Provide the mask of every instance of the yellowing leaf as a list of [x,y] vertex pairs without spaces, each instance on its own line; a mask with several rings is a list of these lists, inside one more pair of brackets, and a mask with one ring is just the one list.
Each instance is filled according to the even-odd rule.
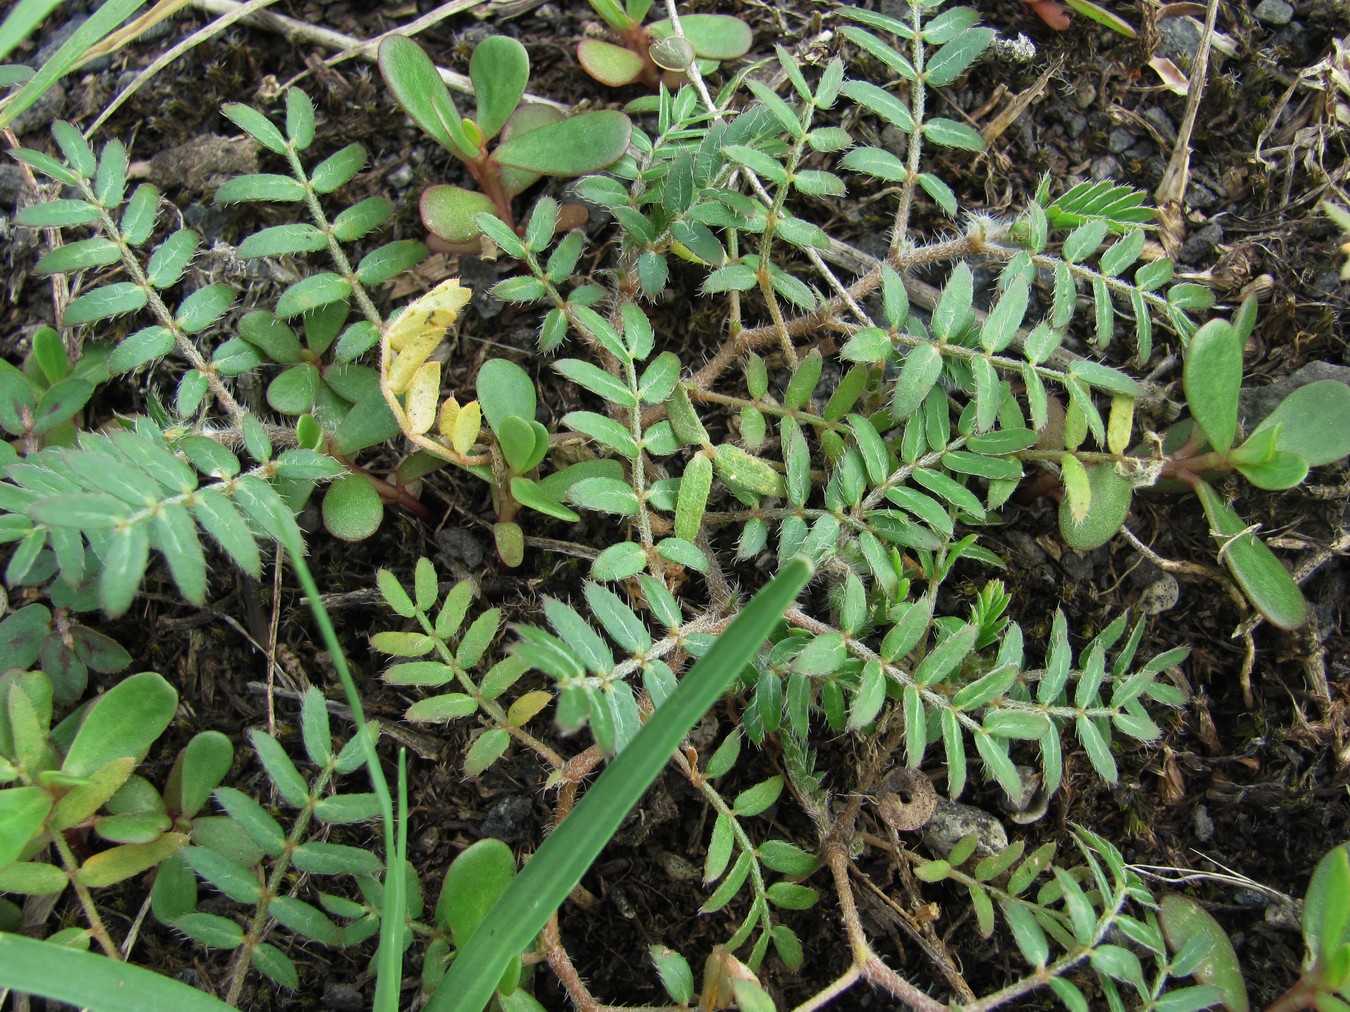
[[508,721],[512,726],[523,727],[529,720],[543,709],[552,699],[552,693],[544,690],[536,690],[525,694],[513,702],[508,711],[507,717]]
[[439,327],[442,334],[456,321],[459,311],[471,300],[472,290],[461,286],[458,279],[452,278],[443,282],[408,305],[400,316],[389,326],[388,335],[390,347],[395,351],[403,351],[409,340],[429,327],[434,328]]
[[1069,507],[1075,523],[1081,523],[1086,516],[1091,505],[1092,491],[1087,471],[1082,463],[1073,454],[1065,453],[1060,460],[1062,477]]
[[456,398],[452,396],[444,401],[440,408],[438,419],[438,431],[445,440],[449,441],[453,438],[454,427],[461,408]]
[[407,392],[413,376],[443,340],[445,332],[444,328],[430,328],[409,339],[403,351],[397,354],[390,368],[386,380],[388,388],[395,394]]
[[451,440],[452,446],[456,452],[466,455],[470,453],[479,435],[482,424],[482,414],[478,401],[471,401],[461,409],[455,422]]
[[1124,454],[1130,443],[1131,439],[1135,402],[1133,398],[1118,394],[1113,396],[1107,426],[1107,443],[1109,451],[1114,454]]
[[441,376],[441,363],[437,361],[429,361],[419,367],[409,385],[406,407],[406,412],[412,432],[418,434],[428,431],[436,420]]
[[444,338],[446,331],[456,321],[459,311],[470,301],[472,290],[460,286],[458,279],[449,279],[411,303],[389,327],[387,337],[390,349],[397,354],[385,379],[388,387],[394,393],[406,392],[414,375]]

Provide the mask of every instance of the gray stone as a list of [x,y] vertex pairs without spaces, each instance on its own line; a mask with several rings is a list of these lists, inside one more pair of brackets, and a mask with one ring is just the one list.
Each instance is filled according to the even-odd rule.
[[1208,210],[1215,207],[1219,202],[1219,195],[1213,190],[1201,183],[1192,181],[1186,192],[1185,199],[1188,207],[1198,210]]
[[449,561],[461,563],[469,569],[476,569],[483,560],[483,547],[470,531],[459,527],[446,527],[437,533],[436,540],[440,555]]
[[388,173],[385,180],[396,189],[402,189],[408,186],[413,182],[414,174],[411,166],[407,163],[403,163]]
[[497,802],[489,811],[480,828],[480,837],[485,838],[496,838],[508,843],[518,843],[527,838],[532,830],[530,815],[533,807],[530,797],[523,795],[508,795]]
[[1094,181],[1112,180],[1121,178],[1123,170],[1120,161],[1111,155],[1107,155],[1095,160],[1091,167],[1091,176]]
[[1193,812],[1193,823],[1197,839],[1201,842],[1207,842],[1213,838],[1215,830],[1213,821],[1204,805],[1199,805]]
[[350,984],[334,981],[327,981],[324,986],[323,999],[323,1008],[339,1012],[358,1012],[367,1006],[359,989]]
[[14,211],[17,201],[25,186],[25,178],[23,172],[16,164],[0,164],[0,213],[8,214]]
[[1326,267],[1315,275],[1309,284],[1309,294],[1323,296],[1336,296],[1342,284],[1340,273],[1335,267]]
[[924,843],[934,855],[945,858],[960,840],[971,833],[976,833],[978,841],[976,851],[979,855],[988,856],[1000,852],[1008,846],[1007,830],[998,819],[981,809],[965,804],[938,798],[936,811],[922,830]]
[[1121,154],[1130,148],[1136,141],[1136,134],[1124,127],[1115,127],[1108,136],[1108,150],[1113,154]]
[[32,133],[49,133],[50,124],[55,120],[60,118],[67,104],[67,94],[64,86],[57,81],[27,109],[14,118],[10,126],[16,135],[21,136]]
[[881,142],[883,147],[900,158],[904,158],[907,154],[909,139],[908,133],[891,124],[883,128],[881,135]]
[[1184,71],[1189,71],[1198,48],[1202,33],[1202,27],[1195,19],[1182,17],[1165,19],[1158,22],[1159,43],[1157,53],[1171,60]]
[[1223,228],[1216,222],[1211,221],[1199,228],[1187,238],[1179,253],[1180,262],[1192,265],[1201,265],[1207,262],[1215,247],[1223,238]]
[[1064,552],[1059,561],[1060,566],[1068,580],[1076,583],[1087,584],[1092,581],[1095,569],[1094,563],[1091,555],[1083,553],[1070,549]]
[[504,303],[490,294],[490,290],[508,269],[505,265],[472,256],[460,257],[460,275],[466,286],[473,290],[472,304],[477,314],[484,319],[491,319],[499,316],[504,308]]
[[1253,16],[1258,20],[1266,24],[1281,26],[1289,24],[1293,18],[1294,12],[1293,6],[1283,0],[1262,0],[1253,11]]
[[1174,143],[1177,137],[1176,127],[1170,115],[1161,106],[1151,106],[1141,111],[1142,117],[1152,125],[1157,131],[1162,140],[1166,143]]
[[1046,563],[1048,557],[1029,532],[1013,529],[1007,529],[1004,534],[1005,539],[1017,555],[1017,562],[1025,565],[1029,568],[1038,569]]

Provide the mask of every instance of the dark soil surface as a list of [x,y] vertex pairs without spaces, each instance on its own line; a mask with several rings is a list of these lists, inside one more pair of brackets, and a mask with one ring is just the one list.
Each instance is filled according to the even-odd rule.
[[[1081,756],[1069,758],[1067,784],[1040,822],[1011,828],[1033,847],[1083,824],[1115,841],[1133,863],[1246,877],[1250,884],[1198,880],[1190,886],[1233,935],[1256,1002],[1271,1001],[1296,978],[1302,944],[1270,892],[1298,898],[1318,857],[1350,834],[1350,650],[1347,634],[1347,474],[1328,467],[1288,494],[1241,489],[1241,507],[1293,566],[1322,559],[1304,585],[1314,620],[1295,634],[1253,622],[1203,570],[1179,574],[1180,601],[1151,618],[1141,655],[1187,643],[1190,704],[1167,722],[1161,743],[1121,754],[1122,783],[1105,788]],[[1337,232],[1317,208],[1324,199],[1349,203],[1350,96],[1332,78],[1350,20],[1334,0],[1221,4],[1207,91],[1190,139],[1189,183],[1158,236],[1184,273],[1213,283],[1221,305],[1234,306],[1248,284],[1263,291],[1261,316],[1245,359],[1249,387],[1274,387],[1309,365],[1350,377],[1348,284],[1340,282]],[[1074,15],[1070,31],[1054,32],[1020,3],[1001,0],[982,12],[1003,37],[1030,40],[1026,61],[990,60],[934,100],[942,113],[987,131],[989,154],[941,164],[968,211],[1007,216],[1022,208],[1046,173],[1060,191],[1080,179],[1114,177],[1153,193],[1174,151],[1186,104],[1148,64],[1156,56],[1188,69],[1200,37],[1193,18],[1156,19],[1155,3],[1107,4],[1141,30],[1132,41]],[[213,175],[238,170],[239,145],[208,151],[205,139],[235,133],[218,105],[243,100],[277,114],[279,87],[300,75],[321,116],[316,156],[357,140],[370,150],[370,166],[346,191],[352,200],[383,193],[400,207],[393,236],[421,237],[415,202],[421,186],[459,176],[396,110],[372,67],[356,58],[328,67],[329,50],[241,24],[193,49],[125,102],[102,133],[123,138],[206,243],[232,243],[264,222],[251,210],[225,212],[209,201]],[[334,700],[342,695],[290,573],[256,585],[219,559],[207,610],[187,607],[157,569],[130,616],[105,629],[133,653],[136,670],[157,669],[178,686],[185,705],[164,756],[205,727],[236,735],[267,722],[265,646],[276,619],[277,734],[294,744],[292,691],[317,684]],[[678,948],[695,964],[740,921],[736,909],[700,918],[700,879],[671,874],[672,855],[700,866],[712,819],[684,779],[669,773],[583,882],[590,900],[563,909],[563,941],[595,996],[618,1005],[663,1001],[645,949],[656,942]],[[395,622],[371,590],[377,565],[407,578],[418,555],[433,558],[444,576],[473,576],[510,621],[545,594],[571,595],[585,573],[578,559],[533,550],[518,571],[502,569],[492,549],[487,487],[442,470],[421,491],[438,524],[391,512],[376,538],[349,546],[315,534],[311,556],[373,715],[396,721],[410,700],[381,682],[368,635]],[[509,758],[475,781],[459,769],[472,727],[412,731],[411,852],[430,899],[454,854],[483,835],[501,836],[527,855],[550,823],[554,794],[543,789],[544,770],[528,755]],[[1062,545],[1049,501],[1010,508],[990,544],[1011,561],[1006,578],[1033,657],[1058,606],[1077,636],[1088,637],[1157,582],[1162,572],[1121,538],[1083,556]],[[605,94],[576,67],[571,45],[592,26],[585,5],[481,5],[454,16],[420,36],[439,64],[464,71],[472,44],[491,30],[518,36],[533,59],[532,92],[566,102],[619,102],[639,92]],[[2,353],[17,362],[35,325],[54,320],[51,284],[31,273],[43,240],[5,217],[24,196],[18,171],[0,166],[0,245],[7,297],[0,306]],[[23,144],[46,147],[45,121],[55,116],[89,122],[148,60],[206,20],[189,9],[164,34],[73,75],[55,97],[19,125]],[[263,984],[245,992],[244,1007],[362,1008],[370,1004],[369,948],[348,953],[292,948],[303,977],[302,995],[285,999]],[[770,960],[761,978],[784,1009],[810,997],[848,965],[836,916],[826,904],[790,920],[808,954],[797,976]],[[1131,527],[1161,558],[1213,567],[1214,548],[1201,510],[1163,498],[1137,501]],[[465,326],[446,387],[467,386],[484,354],[531,355],[536,315],[484,304]],[[935,931],[978,995],[997,986],[1015,955],[979,938],[958,896],[928,890],[943,909]],[[366,40],[431,8],[425,0],[389,5],[282,1],[275,11]],[[225,963],[146,920],[133,959],[208,989],[221,989]],[[744,16],[755,28],[757,57],[817,32],[815,5],[731,1],[715,9]],[[936,996],[951,993],[920,950],[865,907],[870,932],[886,961]],[[884,243],[886,222],[857,193],[840,202],[823,228],[865,249]],[[688,363],[721,332],[699,333],[700,310],[671,306],[668,323]],[[506,266],[441,258],[418,270],[425,286],[459,271],[479,288]],[[893,866],[864,852],[857,869],[907,904]],[[822,742],[841,791],[855,778],[853,744]],[[139,410],[145,391],[118,390],[94,407],[96,413]],[[541,969],[538,998],[548,1009],[569,1007],[555,980]],[[136,918],[140,886],[108,901],[112,917]],[[833,1008],[891,1007],[857,986]],[[251,278],[248,300],[274,297],[286,278]],[[747,785],[775,770],[773,755],[741,763]],[[811,847],[811,835],[794,811],[777,833]],[[232,784],[260,788],[256,765],[240,761]],[[993,790],[980,785],[964,799],[997,812]],[[398,462],[393,449],[366,466],[390,471]],[[1175,361],[1153,378],[1180,386]],[[546,391],[541,400],[559,418],[564,404]],[[1203,5],[1176,4],[1171,12],[1203,15]],[[241,390],[243,400],[262,406],[262,390]],[[940,756],[930,751],[930,772],[941,781]]]

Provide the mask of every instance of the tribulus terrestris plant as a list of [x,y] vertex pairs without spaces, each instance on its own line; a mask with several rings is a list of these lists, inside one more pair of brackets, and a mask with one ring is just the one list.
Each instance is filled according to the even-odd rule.
[[[932,114],[932,90],[957,82],[993,41],[974,10],[914,0],[898,18],[849,7],[831,14],[841,51],[805,65],[789,50],[714,96],[697,61],[681,60],[692,83],[635,106],[638,123],[607,111],[564,119],[521,104],[529,67],[519,43],[489,38],[473,54],[476,118],[463,120],[418,44],[393,36],[381,46],[382,73],[415,123],[463,162],[482,192],[441,185],[422,196],[422,219],[442,248],[500,252],[520,265],[492,294],[540,313],[538,355],[484,358],[469,394],[442,386],[472,293],[452,277],[385,319],[371,291],[423,259],[425,246],[404,240],[353,254],[393,211],[378,197],[329,215],[323,200],[360,170],[365,154],[345,148],[308,169],[299,157],[316,139],[315,108],[298,88],[287,92],[284,127],[246,105],[224,111],[288,169],[230,180],[218,200],[303,205],[305,221],[266,227],[238,245],[240,258],[323,253],[332,263],[236,320],[234,291],[220,282],[178,296],[199,239],[185,228],[159,238],[160,196],[146,183],[126,197],[127,151],[115,141],[96,152],[71,125],[53,130],[60,156],[23,148],[16,157],[67,191],[23,210],[28,227],[91,230],[44,257],[47,272],[122,270],[130,280],[98,279],[68,306],[67,329],[148,311],[156,322],[75,361],[44,331],[24,368],[1,371],[0,536],[14,544],[5,581],[34,600],[0,626],[21,660],[0,678],[0,891],[53,896],[72,886],[88,925],[38,943],[0,933],[0,984],[97,1006],[106,958],[120,954],[90,891],[155,869],[151,908],[166,925],[231,957],[227,998],[237,1001],[252,969],[283,990],[301,982],[280,938],[345,948],[378,934],[376,1007],[397,1008],[405,947],[420,961],[420,999],[430,1009],[533,1009],[544,964],[579,1008],[599,1007],[564,940],[562,903],[663,770],[703,803],[700,913],[728,916],[721,944],[692,960],[674,936],[646,953],[676,1007],[772,1009],[773,978],[817,958],[798,933],[806,917],[842,924],[843,971],[802,1007],[815,1008],[864,985],[918,1010],[1009,1006],[1042,989],[1068,1008],[1245,1009],[1247,994],[1232,943],[1193,899],[1155,895],[1115,841],[1080,825],[1067,849],[981,821],[951,837],[927,828],[977,785],[1029,828],[1057,799],[1075,753],[1101,782],[1118,782],[1122,749],[1148,747],[1185,696],[1182,645],[1148,657],[1146,620],[1121,613],[1086,635],[1057,610],[1045,630],[1026,628],[1002,579],[996,527],[1010,499],[1056,495],[1067,550],[1093,550],[1124,530],[1137,496],[1195,493],[1241,604],[1284,629],[1304,622],[1307,606],[1293,577],[1214,485],[1235,472],[1260,489],[1288,489],[1350,452],[1350,390],[1333,381],[1302,387],[1264,419],[1241,418],[1242,349],[1255,324],[1255,301],[1204,321],[1215,296],[1147,251],[1152,213],[1129,185],[1086,182],[1054,196],[1048,184],[1008,220],[966,214],[936,152],[980,153],[984,140],[964,122]],[[577,592],[512,625],[426,559],[394,560],[371,579],[394,618],[371,639],[415,724],[470,723],[462,772],[481,777],[514,748],[534,757],[546,774],[556,824],[522,869],[506,844],[484,840],[455,857],[428,912],[428,871],[408,863],[407,766],[390,789],[338,639],[306,564],[295,515],[320,482],[328,528],[340,538],[372,533],[388,500],[426,517],[407,484],[449,463],[488,483],[497,550],[508,567],[527,558],[522,509],[598,532],[599,543],[541,542],[586,561]],[[136,674],[61,722],[54,715],[82,698],[88,671],[121,671],[130,658],[70,616],[131,607],[155,549],[185,600],[200,604],[211,590],[203,532],[247,574],[261,574],[260,540],[281,546],[302,582],[353,711],[354,737],[337,749],[321,693],[301,695],[302,765],[273,733],[249,736],[275,806],[223,784],[234,749],[210,733],[192,739],[162,790],[133,772],[174,714],[175,692],[159,674]],[[860,911],[856,857],[882,852],[915,891],[966,911],[980,939],[997,939],[1017,968],[981,997],[942,948],[929,947],[926,984],[887,965]],[[1305,902],[1305,972],[1277,1008],[1336,1007],[1350,977],[1350,868],[1342,845],[1317,867]],[[96,429],[86,410],[101,383],[169,356],[187,363],[172,400]],[[850,248],[819,225],[831,200],[862,191],[889,209],[889,246],[876,258]],[[611,231],[587,235],[579,212],[544,195],[517,226],[511,201],[543,175],[578,176],[574,196],[613,217]],[[709,355],[693,358],[665,303],[692,276],[721,337]],[[1187,419],[1165,425],[1169,388],[1136,377],[1163,347],[1178,354]],[[417,450],[388,483],[358,467],[355,455],[401,433]],[[231,380],[258,371],[280,425],[243,407]],[[316,838],[319,828],[379,824],[384,851]],[[581,407],[541,422],[539,388],[562,385]],[[220,1005],[157,977],[134,979],[193,1008]],[[365,764],[372,789],[338,792],[334,780]],[[921,209],[951,223],[937,240],[915,228]],[[199,879],[229,902],[199,910]],[[600,11],[639,26],[646,7]],[[6,899],[4,929],[23,915]],[[605,271],[578,274],[588,253]]]

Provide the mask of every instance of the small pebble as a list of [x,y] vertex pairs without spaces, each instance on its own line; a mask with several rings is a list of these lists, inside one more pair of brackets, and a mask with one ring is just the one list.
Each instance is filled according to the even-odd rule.
[[474,569],[482,563],[483,551],[481,544],[470,531],[459,527],[445,527],[436,534],[436,541],[440,554],[449,561],[461,563],[469,569]]
[[359,989],[349,984],[330,981],[324,985],[323,1002],[324,1008],[339,1012],[358,1012],[367,1006]]
[[485,838],[496,838],[508,843],[516,843],[524,840],[531,832],[530,818],[533,806],[530,797],[521,795],[509,795],[498,801],[489,811],[480,828],[480,837]]
[[1204,805],[1200,805],[1194,810],[1193,819],[1194,828],[1198,840],[1203,843],[1207,842],[1213,838],[1215,828],[1213,821]]
[[403,163],[388,173],[386,179],[389,184],[396,189],[404,189],[412,183],[414,176],[411,166],[407,163]]
[[1258,20],[1266,24],[1280,26],[1289,24],[1293,17],[1294,8],[1284,0],[1262,0],[1253,11],[1253,16]]
[[1207,262],[1215,247],[1223,238],[1222,227],[1216,222],[1208,222],[1189,236],[1180,249],[1179,258],[1180,262],[1193,265],[1200,265]]
[[1120,162],[1113,156],[1107,155],[1095,160],[1091,167],[1091,176],[1094,181],[1098,181],[1119,179],[1122,174],[1122,168]]
[[1139,601],[1139,607],[1145,614],[1152,615],[1160,614],[1173,608],[1179,599],[1179,584],[1171,574],[1163,573],[1159,578],[1144,589]]
[[1113,154],[1121,154],[1130,148],[1136,141],[1136,135],[1124,127],[1117,127],[1111,131],[1108,137],[1108,150]]
[[1141,114],[1157,131],[1162,140],[1167,143],[1174,143],[1177,137],[1176,127],[1170,115],[1161,106],[1153,106],[1143,110]]
[[0,167],[0,213],[7,214],[13,210],[25,185],[25,179],[22,171],[17,165],[3,164]]
[[933,854],[945,857],[960,840],[973,832],[978,838],[976,852],[984,857],[1000,852],[1009,845],[1006,829],[998,819],[984,811],[969,805],[938,798],[935,812],[923,829],[923,841]]
[[1157,24],[1159,37],[1158,54],[1172,60],[1182,71],[1189,71],[1200,42],[1202,27],[1195,18],[1165,18]]
[[1208,210],[1219,203],[1219,196],[1213,190],[1201,183],[1192,181],[1186,192],[1185,200],[1188,207],[1199,210]]
[[1093,560],[1090,555],[1074,551],[1068,551],[1060,558],[1059,563],[1067,579],[1072,582],[1082,584],[1090,584],[1093,578],[1095,567]]

